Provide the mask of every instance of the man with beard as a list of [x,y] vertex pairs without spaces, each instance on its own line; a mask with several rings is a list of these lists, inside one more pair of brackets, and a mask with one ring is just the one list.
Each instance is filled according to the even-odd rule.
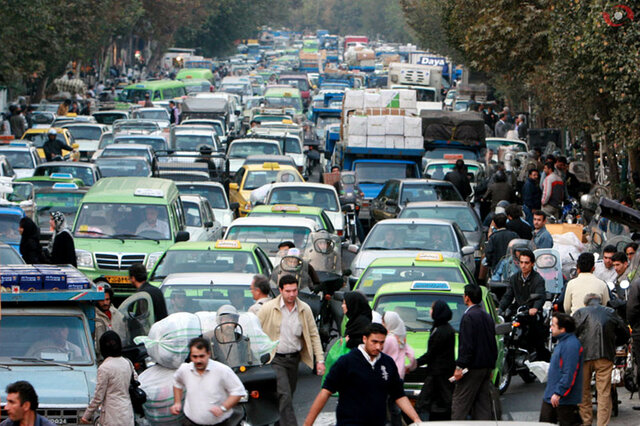
[[95,315],[95,330],[96,354],[100,362],[102,359],[99,346],[100,337],[107,331],[112,330],[118,334],[122,341],[126,341],[126,331],[124,317],[112,304],[114,293],[110,286],[106,284],[104,290],[105,296],[104,300],[97,302],[97,307]]

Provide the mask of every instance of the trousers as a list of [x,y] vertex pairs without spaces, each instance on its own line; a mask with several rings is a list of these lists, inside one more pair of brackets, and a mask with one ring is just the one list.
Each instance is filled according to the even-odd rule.
[[491,368],[482,368],[480,369],[470,369],[460,380],[456,382],[453,394],[451,420],[466,420],[469,413],[473,420],[492,420],[490,381]]
[[604,358],[595,360],[584,361],[583,368],[583,390],[582,401],[579,405],[579,409],[580,415],[584,424],[591,425],[593,418],[592,392],[591,383],[592,373],[595,373],[595,385],[597,392],[597,426],[604,426],[609,424],[612,409],[611,390],[611,377],[613,366],[613,362],[607,359]]
[[543,401],[542,404],[539,422],[557,423],[560,426],[578,426],[583,425],[579,414],[577,405],[561,405],[555,408],[549,403]]
[[293,395],[296,389],[297,381],[298,368],[300,360],[300,353],[288,354],[284,356],[276,354],[271,363],[272,367],[276,374],[277,384],[277,392],[279,403],[279,413],[280,417],[279,424],[283,426],[297,426],[297,421],[293,404]]

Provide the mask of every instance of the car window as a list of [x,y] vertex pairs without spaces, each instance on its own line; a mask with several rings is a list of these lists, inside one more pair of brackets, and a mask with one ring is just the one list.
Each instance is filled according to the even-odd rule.
[[366,239],[362,248],[364,250],[397,250],[442,251],[452,252],[457,251],[454,234],[451,226],[446,225],[403,223],[385,223],[384,221],[375,225]]
[[462,201],[462,198],[453,185],[412,184],[403,184],[402,191],[401,204],[403,205],[409,202],[428,201]]
[[464,232],[475,232],[480,229],[480,225],[474,212],[468,207],[443,207],[439,206],[419,207],[412,207],[410,206],[403,209],[398,217],[401,218],[442,219],[447,219],[454,220]]
[[92,169],[89,167],[78,167],[62,165],[44,165],[46,166],[39,167],[34,171],[34,176],[50,176],[55,173],[71,174],[73,178],[77,178],[82,180],[85,186],[89,186],[94,185],[95,181]]
[[283,241],[294,241],[295,247],[303,251],[306,247],[311,231],[307,227],[291,226],[272,226],[232,225],[229,230],[226,239],[237,240],[244,242],[249,242],[258,244],[264,251],[275,255],[278,251],[278,245]]
[[394,311],[400,316],[408,330],[415,331],[430,331],[433,323],[430,313],[431,307],[436,300],[441,300],[447,303],[453,314],[452,318],[449,322],[455,331],[459,331],[460,322],[463,315],[467,308],[463,300],[462,295],[454,295],[438,293],[422,293],[414,292],[412,293],[390,294],[380,295],[376,301],[374,309],[382,315],[388,311]]
[[185,215],[186,225],[194,227],[199,227],[203,226],[201,214],[198,203],[191,202],[187,202],[183,201],[183,206]]
[[226,272],[251,273],[258,273],[259,271],[254,258],[250,252],[236,252],[228,250],[168,250],[158,263],[151,280],[160,280],[173,273],[203,273]]
[[201,311],[216,312],[221,306],[231,304],[240,312],[246,312],[254,302],[251,295],[249,282],[245,285],[225,285],[221,282],[214,285],[181,285],[177,286],[169,285],[164,285],[160,288],[163,293],[168,312],[170,314],[178,312],[184,312],[195,313]]
[[30,169],[35,167],[34,160],[30,152],[28,151],[24,151],[12,150],[9,149],[5,150],[0,150],[0,155],[4,155],[9,163],[13,168],[26,168]]
[[262,170],[248,171],[242,190],[252,190],[273,182],[276,181],[278,174],[281,171],[277,170]]
[[383,285],[390,282],[423,280],[465,283],[471,283],[468,279],[463,276],[461,271],[458,267],[410,266],[376,266],[374,267],[369,267],[363,274],[357,287],[357,290],[372,298],[378,290]]
[[0,217],[0,241],[7,243],[16,244],[20,244],[21,236],[18,229],[21,216],[14,214],[2,214]]
[[322,188],[314,188],[303,185],[295,187],[283,187],[273,188],[266,203],[269,204],[294,204],[302,206],[308,206],[321,208],[327,211],[335,212],[339,211],[339,206],[337,198],[333,190]]

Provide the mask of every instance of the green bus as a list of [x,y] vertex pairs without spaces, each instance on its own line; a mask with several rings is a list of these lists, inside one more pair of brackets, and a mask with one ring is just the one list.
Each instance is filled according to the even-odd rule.
[[152,81],[142,81],[138,83],[126,86],[120,94],[119,101],[130,103],[137,103],[145,101],[145,95],[149,93],[151,101],[157,101],[168,100],[188,95],[184,82],[173,80],[154,80]]

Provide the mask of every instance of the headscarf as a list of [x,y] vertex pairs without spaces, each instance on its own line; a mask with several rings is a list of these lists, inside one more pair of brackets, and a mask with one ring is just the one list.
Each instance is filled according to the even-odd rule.
[[54,234],[58,234],[59,233],[67,227],[66,220],[66,219],[63,213],[59,211],[54,211],[49,214],[51,218],[54,222]]
[[19,221],[19,226],[23,228],[22,237],[21,236],[20,247],[21,253],[25,253],[28,249],[27,244],[28,240],[33,239],[39,244],[40,232],[38,227],[33,220],[28,217],[24,217]]
[[372,321],[372,311],[364,294],[357,291],[353,291],[345,293],[344,300],[347,307],[347,311],[346,315],[348,319],[345,330],[345,335],[350,337],[346,347],[355,348],[362,342],[362,337],[366,332],[366,330]]
[[449,322],[452,318],[452,312],[447,303],[442,300],[436,300],[432,307],[432,312],[431,316],[433,320],[433,325],[432,330],[436,328]]
[[383,317],[384,323],[389,333],[394,335],[398,341],[400,347],[403,348],[406,343],[406,329],[403,321],[397,313],[393,311],[386,311]]
[[100,351],[102,355],[105,359],[109,357],[118,357],[122,356],[122,343],[120,338],[118,334],[111,330],[107,330],[100,338],[99,343],[100,347]]

